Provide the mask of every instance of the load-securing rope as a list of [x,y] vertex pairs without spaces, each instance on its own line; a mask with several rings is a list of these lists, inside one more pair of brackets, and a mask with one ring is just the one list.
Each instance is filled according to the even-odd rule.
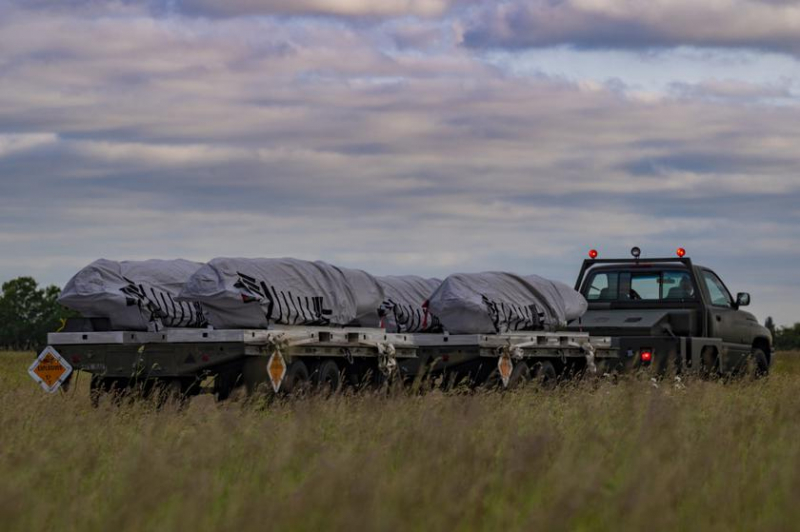
[[372,347],[376,349],[378,353],[378,369],[387,379],[397,372],[398,368],[398,364],[396,358],[395,359],[396,351],[394,345],[388,342],[381,342],[359,341],[361,345]]

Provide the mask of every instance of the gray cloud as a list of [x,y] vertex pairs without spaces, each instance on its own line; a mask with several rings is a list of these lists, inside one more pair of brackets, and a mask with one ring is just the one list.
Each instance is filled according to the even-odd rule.
[[605,255],[622,254],[635,243],[654,255],[684,244],[698,260],[720,269],[734,289],[751,290],[760,309],[787,323],[797,318],[798,283],[791,284],[800,236],[797,130],[800,109],[791,99],[779,108],[760,98],[706,98],[687,84],[680,96],[636,94],[591,83],[508,77],[475,59],[469,52],[438,44],[422,55],[414,49],[382,50],[385,35],[323,20],[288,24],[276,19],[199,19],[141,15],[90,18],[63,13],[16,10],[0,21],[0,246],[0,278],[32,273],[44,281],[64,282],[75,269],[97,257],[130,258],[181,256],[203,260],[219,255],[289,255],[330,260],[383,273],[445,274],[455,270],[499,269],[534,271],[570,282],[586,249],[598,246]]
[[719,0],[712,2],[698,2],[691,0],[660,0],[645,2],[634,0],[546,0],[520,1],[514,0],[485,6],[477,11],[466,25],[464,32],[464,42],[469,47],[528,48],[567,45],[583,48],[609,48],[634,49],[683,46],[716,47],[742,47],[796,53],[800,50],[800,6],[795,2],[756,0]]
[[471,0],[228,0],[224,1],[210,0],[5,0],[25,9],[72,12],[76,10],[100,12],[120,12],[135,9],[145,9],[155,13],[178,13],[191,16],[218,17],[225,18],[255,15],[272,16],[326,16],[346,18],[380,19],[410,16],[426,18],[440,17],[456,5],[471,2]]
[[441,16],[455,0],[274,0],[228,0],[222,3],[215,0],[178,0],[179,9],[184,12],[215,16],[270,15],[327,15],[347,17],[386,17],[409,16],[434,17]]

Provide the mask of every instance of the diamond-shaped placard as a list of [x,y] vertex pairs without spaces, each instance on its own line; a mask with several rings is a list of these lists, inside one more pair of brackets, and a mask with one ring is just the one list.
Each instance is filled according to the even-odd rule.
[[55,348],[48,345],[40,354],[29,368],[28,371],[32,378],[40,384],[44,390],[50,393],[54,393],[63,383],[68,378],[72,371],[71,365],[59,354]]
[[498,361],[498,369],[504,388],[508,386],[509,382],[513,369],[513,363],[510,357],[506,356],[501,356]]
[[283,357],[279,351],[274,351],[268,361],[267,369],[270,380],[276,394],[279,390],[287,371],[287,366]]

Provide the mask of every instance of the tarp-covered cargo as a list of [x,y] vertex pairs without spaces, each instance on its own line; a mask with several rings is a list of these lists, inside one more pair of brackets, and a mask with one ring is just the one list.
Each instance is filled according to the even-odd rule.
[[216,328],[265,328],[271,324],[320,326],[329,325],[360,325],[377,323],[378,308],[383,300],[383,291],[375,279],[364,271],[341,268],[320,261],[312,262],[289,258],[266,259],[216,258],[199,270],[186,284],[179,298],[183,301],[196,301],[200,303],[211,325]]
[[206,323],[199,305],[191,302],[180,302],[175,299],[185,283],[203,264],[178,259],[174,260],[118,261],[100,259],[80,270],[67,284],[58,299],[59,303],[88,317],[109,319],[112,328],[123,330],[157,330],[163,327],[204,327]]
[[417,276],[385,276],[376,278],[385,292],[385,298],[379,311],[382,322],[387,332],[392,333],[436,332],[441,330],[441,325],[435,317],[426,314],[424,304],[440,285],[442,281],[438,279],[428,279]]
[[523,276],[501,272],[485,272],[473,274],[454,274],[445,279],[428,301],[428,312],[440,320],[444,330],[452,334],[484,334],[531,330],[555,330],[565,327],[568,322],[581,316],[586,312],[588,306],[583,296],[565,284],[533,275]]

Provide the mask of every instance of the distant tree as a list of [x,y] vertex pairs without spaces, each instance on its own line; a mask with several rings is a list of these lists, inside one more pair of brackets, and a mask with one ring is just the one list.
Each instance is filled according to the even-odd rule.
[[0,296],[0,347],[16,349],[29,349],[44,345],[47,333],[57,330],[61,326],[62,320],[75,314],[57,303],[60,290],[56,285],[40,289],[36,281],[31,277],[20,277],[3,284]]
[[777,350],[800,350],[800,323],[796,323],[793,327],[782,327],[777,329],[774,340],[774,345]]
[[773,337],[774,338],[776,334],[776,329],[774,321],[772,317],[768,316],[765,322],[765,327],[769,330]]

